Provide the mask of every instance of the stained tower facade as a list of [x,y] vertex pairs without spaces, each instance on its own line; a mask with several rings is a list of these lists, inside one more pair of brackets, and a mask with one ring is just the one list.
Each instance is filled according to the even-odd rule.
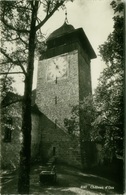
[[90,63],[91,59],[95,58],[96,55],[91,45],[82,28],[76,29],[71,25],[65,22],[63,25],[52,33],[47,40],[47,50],[40,58],[38,66],[37,94],[36,95],[36,103],[40,111],[46,115],[51,121],[55,123],[62,128],[64,128],[64,118],[69,118],[71,113],[72,107],[78,105],[80,100],[81,100],[91,92],[91,76]]

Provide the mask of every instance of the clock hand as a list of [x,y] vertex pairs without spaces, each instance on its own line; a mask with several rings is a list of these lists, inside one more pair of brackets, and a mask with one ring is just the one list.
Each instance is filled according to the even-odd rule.
[[55,61],[52,62],[55,64],[56,68],[58,67],[56,63],[55,62]]

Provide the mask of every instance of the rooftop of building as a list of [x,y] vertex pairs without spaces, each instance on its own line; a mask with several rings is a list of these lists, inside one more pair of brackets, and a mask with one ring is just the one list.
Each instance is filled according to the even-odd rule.
[[47,40],[48,41],[55,38],[59,37],[68,33],[74,32],[75,28],[70,24],[69,24],[65,21],[63,25],[51,33]]

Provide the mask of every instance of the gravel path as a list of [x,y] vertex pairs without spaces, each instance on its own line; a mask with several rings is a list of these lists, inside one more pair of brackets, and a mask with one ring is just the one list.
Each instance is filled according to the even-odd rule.
[[[39,174],[41,171],[41,167],[39,166],[33,166],[31,172],[31,177],[30,194],[37,195],[96,195],[111,194],[115,194],[115,195],[119,194],[118,190],[117,189],[117,184],[111,181],[101,177],[95,176],[97,175],[87,174],[83,173],[77,169],[71,167],[63,166],[58,166],[57,169],[57,180],[56,184],[51,186],[52,185],[45,184],[47,185],[42,185],[39,181]],[[15,174],[5,178],[5,175],[2,179],[2,187],[1,194],[17,194],[17,175]]]

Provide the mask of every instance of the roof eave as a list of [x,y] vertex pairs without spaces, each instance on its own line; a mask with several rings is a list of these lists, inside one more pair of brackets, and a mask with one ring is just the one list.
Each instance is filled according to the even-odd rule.
[[[59,39],[61,37],[66,36],[72,34],[78,34],[78,37],[80,41],[81,44],[82,42],[82,46],[84,49],[87,49],[88,54],[90,57],[90,59],[95,59],[97,57],[95,52],[90,43],[83,29],[81,28],[77,28],[79,29],[76,29],[70,32],[68,32],[65,34],[60,35],[56,37],[52,37],[51,39],[47,39],[47,43],[54,40]],[[87,47],[88,48],[85,48],[85,43]]]
[[82,42],[83,47],[85,44],[89,47],[87,47],[90,58],[93,59],[97,58],[97,56],[89,41],[83,29],[81,28],[79,28],[75,30],[79,35],[79,38]]

